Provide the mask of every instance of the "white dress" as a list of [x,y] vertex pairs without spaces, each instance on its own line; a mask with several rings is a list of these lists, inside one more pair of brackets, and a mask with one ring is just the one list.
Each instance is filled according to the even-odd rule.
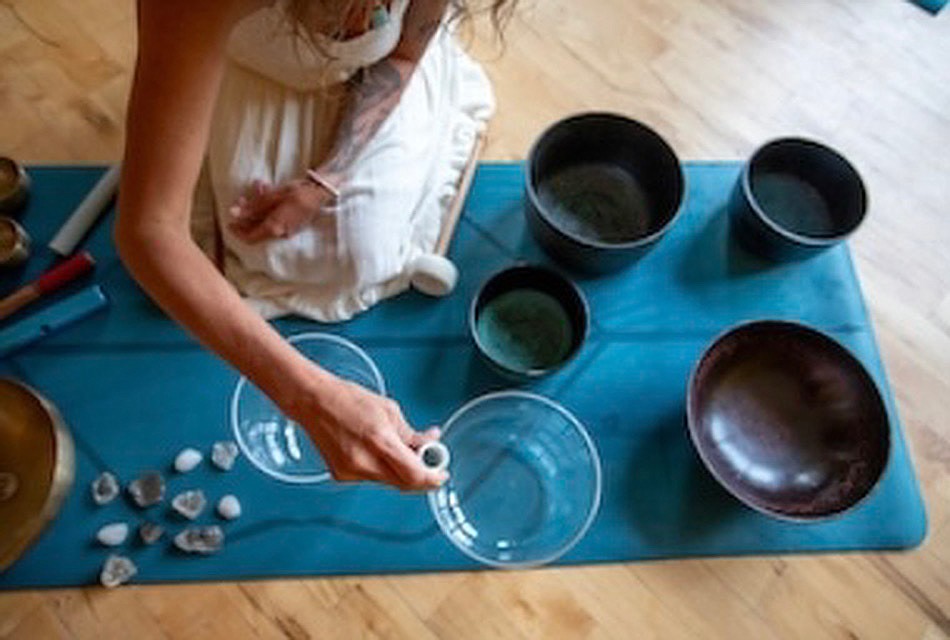
[[216,107],[204,169],[195,194],[192,229],[197,241],[207,249],[214,234],[213,216],[217,216],[224,252],[224,274],[266,318],[292,313],[325,322],[342,321],[409,287],[407,265],[418,256],[433,250],[446,211],[455,196],[461,173],[495,106],[490,85],[482,69],[461,50],[446,23],[436,32],[397,106],[354,161],[341,188],[340,198],[294,236],[251,245],[228,231],[227,210],[255,179],[275,184],[302,176],[324,158],[333,144],[344,93],[340,84],[360,69],[383,59],[397,45],[408,0],[393,0],[388,23],[347,41],[324,40],[321,48],[310,47],[294,37],[280,0],[246,17],[236,26],[229,43],[227,68]]

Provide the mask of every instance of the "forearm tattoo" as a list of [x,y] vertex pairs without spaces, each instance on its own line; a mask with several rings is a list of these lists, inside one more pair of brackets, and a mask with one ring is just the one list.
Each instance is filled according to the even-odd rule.
[[416,32],[416,35],[419,40],[426,42],[434,35],[441,23],[441,18],[433,18],[424,21],[420,24]]
[[402,58],[387,58],[355,74],[348,82],[349,102],[346,113],[340,123],[334,148],[321,170],[333,174],[341,174],[349,168],[366,144],[396,107],[411,73],[431,39],[440,26],[447,7],[447,0],[412,0],[404,27],[402,46],[406,46],[408,55],[404,52]]
[[389,60],[383,60],[359,72],[349,82],[351,101],[349,107],[339,126],[334,152],[323,168],[326,172],[335,173],[344,171],[355,159],[366,143],[376,132],[398,103],[404,83],[404,79],[395,63]]

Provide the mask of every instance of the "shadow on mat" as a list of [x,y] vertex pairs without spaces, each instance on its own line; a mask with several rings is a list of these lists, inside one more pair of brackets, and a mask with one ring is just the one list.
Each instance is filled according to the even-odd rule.
[[725,284],[724,279],[740,279],[758,274],[775,268],[776,264],[755,256],[742,247],[737,238],[726,206],[721,206],[706,220],[702,227],[688,239],[688,246],[683,250],[677,273],[679,281],[686,286],[699,288],[711,285]]
[[684,411],[679,406],[676,411],[671,411],[648,427],[650,431],[642,440],[622,481],[622,489],[630,495],[628,503],[630,520],[637,531],[651,542],[670,550],[697,545],[707,538],[714,537],[724,525],[742,514],[744,507],[721,487],[704,467],[689,438]]

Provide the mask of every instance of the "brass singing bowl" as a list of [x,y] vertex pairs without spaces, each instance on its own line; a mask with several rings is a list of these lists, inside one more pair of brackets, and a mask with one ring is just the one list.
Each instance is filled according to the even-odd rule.
[[11,379],[0,379],[0,522],[5,523],[0,529],[0,571],[7,570],[39,536],[47,525],[56,515],[73,483],[75,471],[75,454],[73,441],[61,416],[54,406],[34,390]]

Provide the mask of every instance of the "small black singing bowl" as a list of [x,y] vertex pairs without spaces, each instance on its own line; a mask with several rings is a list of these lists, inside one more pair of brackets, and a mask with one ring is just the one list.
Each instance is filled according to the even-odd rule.
[[679,160],[669,145],[655,132],[641,123],[619,115],[604,113],[585,113],[559,121],[546,130],[533,145],[527,160],[525,212],[529,229],[545,251],[564,265],[590,273],[607,273],[628,266],[658,241],[673,222],[683,200],[685,181]]
[[796,260],[806,258],[840,243],[858,228],[866,215],[867,195],[862,179],[854,167],[839,153],[817,142],[795,138],[786,138],[770,142],[758,149],[744,167],[732,193],[730,209],[737,237],[747,249],[769,259],[778,260]]
[[714,477],[735,497],[760,512],[785,520],[812,521],[836,515],[854,507],[871,492],[885,470],[890,448],[889,418],[877,387],[861,363],[839,343],[821,333],[796,323],[764,321],[741,325],[718,338],[701,359],[690,378],[687,407],[689,433],[701,458]]
[[589,312],[586,300],[577,286],[562,275],[544,267],[521,265],[502,270],[487,280],[474,298],[470,311],[470,331],[479,352],[495,371],[505,377],[520,382],[539,378],[558,370],[577,355],[586,339],[589,329]]

